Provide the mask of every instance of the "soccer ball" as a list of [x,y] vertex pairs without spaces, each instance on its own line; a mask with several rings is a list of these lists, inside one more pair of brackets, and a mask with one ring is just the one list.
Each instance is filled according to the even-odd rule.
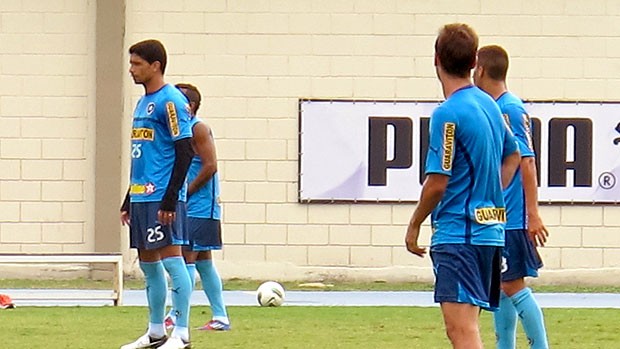
[[268,281],[263,283],[258,287],[257,292],[257,300],[260,306],[267,307],[276,307],[282,305],[284,301],[285,295],[284,289],[281,284],[274,281]]

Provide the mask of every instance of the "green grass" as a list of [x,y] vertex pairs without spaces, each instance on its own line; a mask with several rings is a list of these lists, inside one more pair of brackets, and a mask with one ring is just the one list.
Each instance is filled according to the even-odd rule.
[[[439,308],[395,307],[289,307],[271,308],[249,307],[229,307],[233,328],[231,332],[208,333],[192,330],[193,348],[301,348],[305,349],[346,348],[448,348],[449,344],[445,336]],[[73,348],[94,349],[115,348],[138,337],[144,332],[147,313],[146,307],[123,307],[71,308],[57,307],[47,308],[23,307],[10,310],[0,310],[0,317],[3,321],[1,348],[58,349]],[[620,321],[620,311],[609,309],[546,309],[545,313],[551,347],[566,349],[601,348],[615,348],[620,338],[617,325]],[[481,329],[485,347],[493,348],[494,344],[490,313],[483,312],[481,319]],[[191,324],[195,327],[210,318],[210,310],[206,307],[193,307]],[[519,332],[518,347],[527,348],[523,335]]]
[[[378,281],[374,282],[349,282],[333,280],[326,280],[322,282],[329,287],[321,288],[299,286],[304,283],[299,281],[281,282],[286,290],[309,290],[342,291],[354,290],[359,291],[433,291],[433,285],[428,283],[395,283]],[[44,288],[79,289],[111,289],[111,281],[80,279],[35,279],[0,279],[0,289],[23,288]],[[535,292],[578,293],[620,293],[620,286],[584,285],[536,285],[532,287]],[[262,281],[239,279],[231,279],[224,282],[224,290],[255,290]],[[141,289],[145,286],[143,280],[126,278],[124,282],[125,289]]]
[[[4,288],[7,289],[17,288],[34,289],[110,289],[112,285],[111,280],[95,280],[80,278],[74,279],[0,279],[0,289]],[[144,280],[124,279],[124,289],[139,289],[144,287]]]

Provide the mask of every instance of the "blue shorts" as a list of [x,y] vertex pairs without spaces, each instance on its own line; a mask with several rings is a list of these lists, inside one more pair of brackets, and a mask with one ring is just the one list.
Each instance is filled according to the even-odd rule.
[[186,202],[178,202],[176,209],[176,217],[174,223],[163,227],[158,221],[158,211],[160,207],[160,202],[139,202],[130,204],[130,247],[145,250],[150,250],[160,248],[171,245],[185,245],[189,243],[186,226],[187,227]]
[[535,247],[530,239],[526,230],[520,229],[515,230],[506,230],[505,237],[505,247],[503,251],[502,274],[502,282],[510,281],[526,277],[538,277],[538,271],[543,265],[542,261]]
[[455,303],[468,303],[484,309],[494,311],[499,307],[501,262],[501,246],[483,246],[464,244],[442,244],[431,247],[430,254],[432,259],[435,276],[435,285],[434,300],[438,303],[448,302]]
[[216,219],[204,218],[188,217],[188,225],[190,244],[186,249],[195,252],[215,250],[221,250],[222,248],[221,221]]

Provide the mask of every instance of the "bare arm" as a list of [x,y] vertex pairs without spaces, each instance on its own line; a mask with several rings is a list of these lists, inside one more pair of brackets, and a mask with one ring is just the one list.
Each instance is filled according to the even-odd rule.
[[191,195],[197,191],[208,182],[217,171],[217,162],[215,146],[210,128],[202,122],[194,124],[192,141],[194,150],[201,160],[202,166],[196,177],[189,185],[188,190],[188,195]]
[[519,166],[521,159],[519,151],[516,151],[511,154],[505,157],[502,162],[501,171],[501,180],[503,189],[507,188],[514,176],[516,171]]
[[426,218],[438,204],[441,200],[447,187],[449,176],[438,174],[429,174],[424,183],[421,196],[417,206],[410,220],[407,231],[405,240],[408,251],[421,257],[426,253],[426,248],[422,248],[418,246],[418,242],[420,227],[422,223]]
[[541,219],[538,209],[537,180],[537,171],[534,157],[526,157],[521,160],[520,165],[526,204],[526,208],[528,217],[528,232],[533,243],[537,246],[544,246],[547,240],[548,232]]

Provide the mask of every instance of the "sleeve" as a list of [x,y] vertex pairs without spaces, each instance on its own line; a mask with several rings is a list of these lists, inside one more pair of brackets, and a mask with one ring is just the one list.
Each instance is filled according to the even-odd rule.
[[175,211],[179,191],[184,183],[193,156],[193,152],[191,144],[191,138],[182,138],[174,142],[175,148],[175,160],[172,173],[165,193],[160,206],[161,210],[166,211]]
[[439,107],[432,113],[429,125],[429,146],[426,161],[425,174],[441,174],[451,176],[456,142],[457,123],[456,116],[443,108]]
[[179,91],[179,96],[171,94],[170,98],[166,101],[165,110],[166,121],[173,141],[185,138],[188,138],[192,136],[190,122],[189,105]]
[[531,129],[531,121],[529,116],[522,106],[515,104],[510,104],[505,111],[509,120],[510,127],[517,142],[518,148],[522,157],[535,157],[533,147]]
[[513,133],[510,128],[509,123],[510,121],[506,114],[504,114],[502,119],[503,121],[501,124],[503,125],[504,139],[502,153],[502,160],[508,156],[512,154],[519,149],[518,143]]

